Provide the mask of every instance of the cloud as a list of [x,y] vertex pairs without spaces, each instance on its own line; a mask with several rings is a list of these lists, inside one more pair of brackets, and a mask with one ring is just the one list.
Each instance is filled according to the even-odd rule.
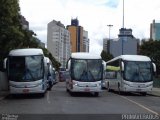
[[[84,29],[88,31],[90,42],[90,51],[96,53],[100,53],[102,49],[102,44],[103,38],[109,37],[109,29],[106,25],[111,24],[114,26],[111,29],[110,34],[111,38],[118,38],[119,30],[122,26],[122,20],[123,0],[20,0],[21,13],[25,16],[25,18],[29,21],[30,27],[37,35],[39,39],[40,39],[46,43],[47,39],[47,24],[54,19],[55,20],[60,21],[66,26],[71,24],[71,18],[75,18],[78,17],[79,23]],[[150,24],[153,19],[160,20],[160,15],[159,17],[160,9],[160,4],[159,0],[124,0],[124,4],[125,26],[127,28],[131,28],[133,31],[133,35],[137,38],[149,38],[150,33]]]
[[119,4],[119,0],[109,0],[106,4],[106,6],[108,6],[112,8],[117,8]]

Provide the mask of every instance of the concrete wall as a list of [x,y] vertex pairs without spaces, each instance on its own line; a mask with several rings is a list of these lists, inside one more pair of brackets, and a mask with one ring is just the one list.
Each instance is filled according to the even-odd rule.
[[8,82],[9,84],[6,73],[5,72],[1,72],[0,70],[0,91],[8,91]]

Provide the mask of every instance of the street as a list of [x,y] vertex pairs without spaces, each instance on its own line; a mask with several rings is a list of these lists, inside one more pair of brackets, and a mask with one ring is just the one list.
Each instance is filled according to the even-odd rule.
[[1,100],[0,101],[0,113],[3,114],[147,114],[160,115],[160,98],[157,96],[153,96],[149,95],[145,96],[142,96],[138,94],[129,93],[122,95],[117,94],[119,93],[113,92],[108,92],[105,90],[101,93],[100,93],[99,97],[95,97],[95,96],[89,93],[78,93],[72,96],[68,93],[66,91],[64,82],[60,82],[53,86],[51,91],[47,91],[45,97],[35,96],[21,96],[7,97]]

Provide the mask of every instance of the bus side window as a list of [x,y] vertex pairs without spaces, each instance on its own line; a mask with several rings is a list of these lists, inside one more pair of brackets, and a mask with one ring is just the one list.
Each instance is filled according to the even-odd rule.
[[106,79],[116,79],[117,77],[117,72],[115,71],[110,71],[106,72],[106,76],[105,74]]

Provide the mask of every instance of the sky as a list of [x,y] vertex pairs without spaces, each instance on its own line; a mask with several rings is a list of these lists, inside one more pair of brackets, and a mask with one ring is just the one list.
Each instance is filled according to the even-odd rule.
[[[20,12],[26,19],[29,23],[29,28],[35,32],[40,40],[45,43],[47,42],[47,24],[53,20],[59,21],[66,26],[71,24],[71,19],[78,18],[80,27],[81,25],[84,29],[84,30],[88,31],[88,35],[90,40],[90,53],[100,54],[103,48],[103,38],[109,38],[109,27],[106,25],[113,25],[110,30],[110,38],[115,39],[113,38],[118,38],[119,30],[122,26],[123,16],[123,0],[20,0]],[[150,37],[150,23],[152,23],[154,19],[160,22],[160,0],[124,0],[124,28],[132,28],[132,33],[136,39],[137,38],[141,39]]]

